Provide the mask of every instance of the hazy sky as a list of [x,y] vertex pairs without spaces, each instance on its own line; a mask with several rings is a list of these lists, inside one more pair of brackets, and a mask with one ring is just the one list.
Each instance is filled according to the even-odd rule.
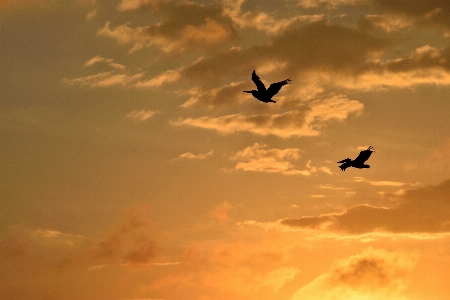
[[[76,300],[278,299],[367,300],[449,300],[450,291],[450,0],[223,0],[219,1],[133,0],[4,0],[0,2],[0,290],[1,299]],[[278,103],[263,104],[242,91],[255,88],[250,76],[254,69],[266,84],[292,78],[274,98]],[[340,170],[336,161],[355,157],[370,145],[376,150],[367,162],[372,168]]]

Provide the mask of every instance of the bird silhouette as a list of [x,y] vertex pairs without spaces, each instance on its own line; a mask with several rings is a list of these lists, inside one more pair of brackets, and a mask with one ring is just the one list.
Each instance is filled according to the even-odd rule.
[[354,160],[349,159],[351,158],[347,158],[338,162],[343,164],[339,166],[342,171],[345,171],[346,168],[351,167],[362,169],[363,168],[370,168],[370,166],[365,164],[364,164],[369,158],[374,151],[372,149],[374,148],[370,145],[369,148],[365,150],[361,151],[357,158]]
[[273,96],[278,93],[282,86],[289,84],[290,78],[279,82],[273,83],[270,85],[268,89],[266,89],[264,84],[263,84],[258,76],[254,70],[252,74],[252,80],[255,84],[257,88],[257,90],[245,91],[242,92],[250,93],[257,99],[262,102],[267,103],[271,102],[276,103],[276,101],[272,100]]

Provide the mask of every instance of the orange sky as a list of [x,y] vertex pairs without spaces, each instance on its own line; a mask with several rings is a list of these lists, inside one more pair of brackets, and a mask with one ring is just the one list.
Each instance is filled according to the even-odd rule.
[[[450,1],[364,0],[284,0],[280,1],[230,0],[204,1],[144,0],[43,0],[39,1],[0,1],[0,167],[0,292],[2,299],[93,300],[220,299],[447,300],[450,293],[450,125],[449,121],[450,67]],[[273,97],[276,103],[262,103],[242,91],[254,89],[251,74],[254,69],[265,84],[291,78],[292,82]],[[336,161],[354,157],[371,145],[376,150],[367,162],[371,168],[340,170]]]

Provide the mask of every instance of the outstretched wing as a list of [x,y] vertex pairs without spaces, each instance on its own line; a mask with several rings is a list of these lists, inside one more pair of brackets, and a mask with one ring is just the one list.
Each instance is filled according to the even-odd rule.
[[368,160],[371,155],[373,151],[372,148],[373,150],[372,146],[368,146],[370,147],[366,150],[361,151],[357,158],[354,161],[355,164],[364,164],[364,162]]
[[290,78],[276,83],[272,83],[267,90],[267,92],[268,96],[272,97],[276,94],[277,94],[283,85],[289,84]]
[[255,69],[252,74],[252,80],[255,84],[257,88],[257,90],[261,92],[265,92],[266,90],[266,89],[263,83],[262,83],[260,79],[257,75],[255,71]]

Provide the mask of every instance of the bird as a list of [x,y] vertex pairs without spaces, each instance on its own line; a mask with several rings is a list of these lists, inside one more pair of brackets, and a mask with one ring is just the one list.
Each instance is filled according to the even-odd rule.
[[273,96],[278,93],[282,86],[289,84],[290,78],[287,79],[279,82],[273,83],[270,85],[268,89],[266,89],[264,84],[263,84],[258,76],[254,70],[252,74],[252,80],[255,84],[257,88],[257,90],[245,91],[242,92],[250,93],[257,99],[262,102],[267,103],[271,102],[276,103],[276,101],[272,100]]
[[363,168],[370,168],[370,166],[365,164],[364,164],[369,158],[374,151],[372,146],[369,146],[368,149],[361,151],[357,158],[354,160],[349,159],[351,158],[347,158],[336,163],[343,163],[338,167],[344,172],[346,168],[351,167],[362,169]]

